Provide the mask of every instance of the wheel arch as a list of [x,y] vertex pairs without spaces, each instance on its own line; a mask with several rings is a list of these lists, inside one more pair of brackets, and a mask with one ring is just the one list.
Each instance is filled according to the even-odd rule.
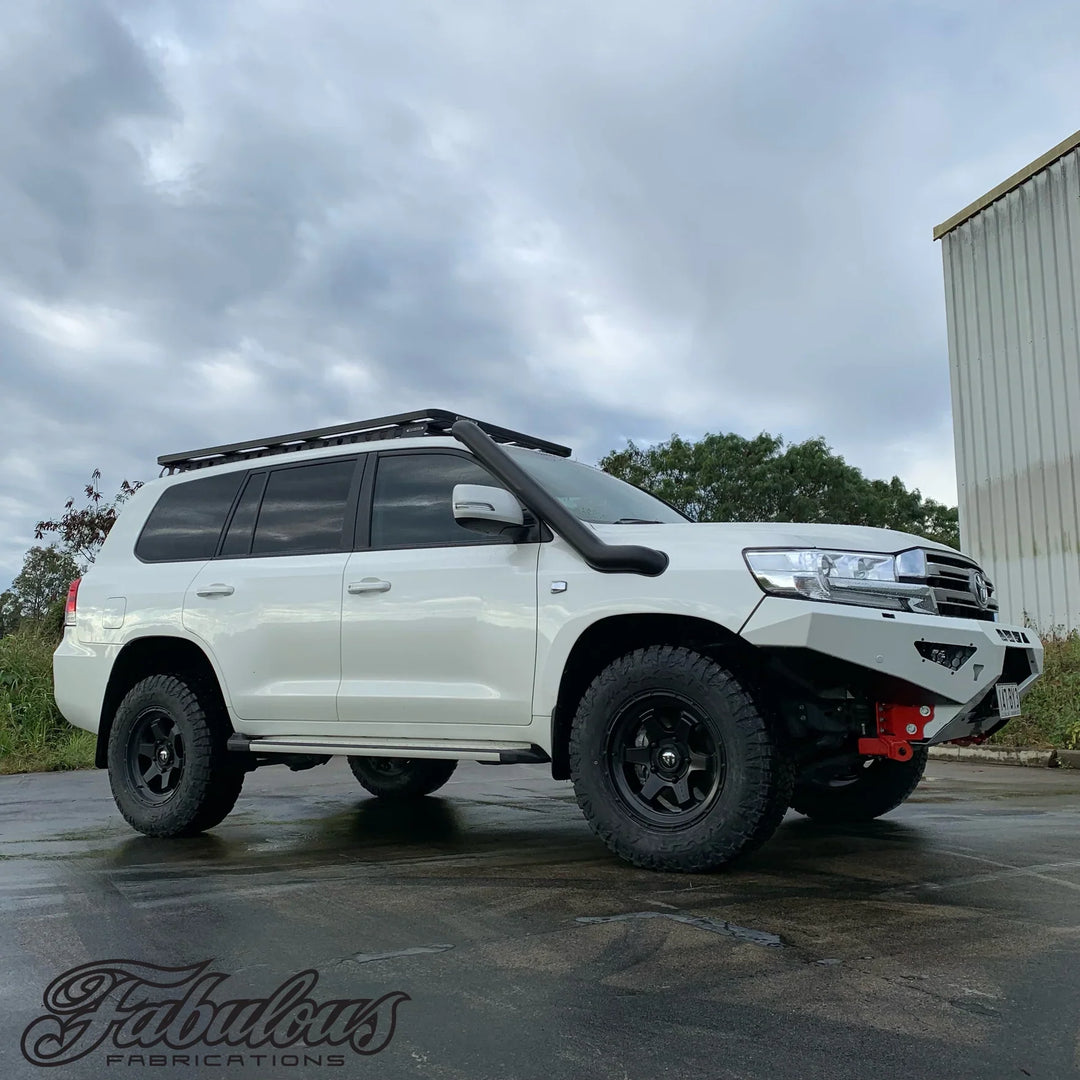
[[757,670],[758,658],[757,650],[729,628],[706,619],[692,616],[648,613],[611,615],[593,622],[581,633],[571,649],[564,664],[551,720],[551,742],[552,776],[556,779],[570,779],[569,738],[572,721],[582,695],[594,677],[613,660],[635,649],[658,645],[669,645],[693,648],[720,661],[737,676],[752,680]]
[[123,698],[136,683],[149,676],[159,674],[172,674],[200,678],[217,696],[224,716],[228,715],[223,685],[213,663],[207,653],[195,642],[187,638],[164,635],[152,635],[135,638],[124,645],[113,663],[103,700],[98,730],[94,764],[99,768],[107,768],[107,748],[114,716]]

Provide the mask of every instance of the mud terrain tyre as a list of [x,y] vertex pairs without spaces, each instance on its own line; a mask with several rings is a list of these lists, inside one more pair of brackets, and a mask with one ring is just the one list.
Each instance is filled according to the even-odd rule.
[[349,756],[348,761],[353,774],[363,787],[372,794],[383,799],[402,800],[423,797],[437,790],[447,783],[457,766],[457,760],[427,759],[377,758]]
[[791,793],[792,771],[771,723],[736,678],[717,662],[687,647],[655,646],[634,651],[614,661],[598,674],[582,696],[573,721],[570,738],[570,768],[578,803],[593,829],[614,853],[640,867],[662,871],[701,872],[715,869],[759,846],[776,830],[785,813]]
[[246,773],[225,745],[230,730],[214,688],[199,678],[169,674],[156,674],[139,681],[124,697],[114,717],[107,747],[108,769],[113,796],[123,817],[138,831],[151,837],[177,837],[194,835],[219,824],[235,806]]
[[854,773],[825,782],[797,783],[792,799],[792,808],[811,819],[824,823],[849,823],[870,821],[898,807],[912,794],[923,776],[927,761],[927,749],[918,747],[909,761],[904,762],[881,758],[873,759],[870,765],[861,767]]

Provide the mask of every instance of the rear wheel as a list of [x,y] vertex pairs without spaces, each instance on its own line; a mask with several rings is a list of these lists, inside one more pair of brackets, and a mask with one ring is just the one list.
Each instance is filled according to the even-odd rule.
[[195,677],[159,674],[142,679],[127,693],[114,716],[108,743],[108,769],[111,787],[118,809],[132,827],[148,836],[169,837],[193,835],[218,825],[233,808],[243,785],[244,771],[225,746],[229,729],[212,688]]
[[906,762],[883,758],[872,758],[862,763],[852,771],[826,781],[800,782],[793,793],[791,806],[798,812],[823,823],[867,822],[897,808],[912,794],[923,776],[927,761],[927,749],[914,747],[912,758]]
[[425,759],[379,758],[349,756],[348,761],[352,772],[361,785],[373,795],[387,799],[403,799],[418,798],[432,793],[447,783],[457,766],[457,760]]
[[570,765],[578,802],[591,826],[612,851],[636,865],[656,870],[707,871],[722,865],[762,844],[775,830],[785,813],[791,788],[791,772],[769,722],[734,676],[713,660],[685,647],[658,646],[635,651],[613,662],[598,675],[582,697],[571,729]]

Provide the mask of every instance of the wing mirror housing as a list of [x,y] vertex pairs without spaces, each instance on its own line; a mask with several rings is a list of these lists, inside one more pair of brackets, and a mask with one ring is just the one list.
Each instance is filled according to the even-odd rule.
[[483,485],[459,484],[454,486],[452,493],[452,504],[455,520],[466,529],[491,535],[502,535],[522,530],[526,524],[522,507],[514,495],[502,488]]

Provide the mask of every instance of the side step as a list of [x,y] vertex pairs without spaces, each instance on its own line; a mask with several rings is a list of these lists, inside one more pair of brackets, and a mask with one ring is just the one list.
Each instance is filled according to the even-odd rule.
[[548,754],[535,744],[520,742],[486,742],[463,745],[450,740],[380,739],[365,737],[291,736],[273,736],[253,737],[235,733],[228,738],[227,747],[230,751],[260,754],[310,754],[381,757],[462,759],[499,764],[545,763],[551,760]]

